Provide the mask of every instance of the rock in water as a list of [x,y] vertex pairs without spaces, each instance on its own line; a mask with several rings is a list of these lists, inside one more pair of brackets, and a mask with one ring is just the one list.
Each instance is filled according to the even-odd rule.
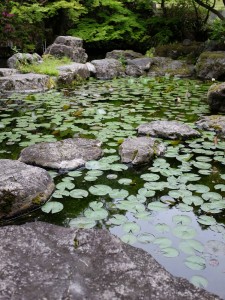
[[220,83],[222,84],[215,84],[210,87],[207,96],[207,101],[210,107],[211,111],[216,112],[225,112],[225,83]]
[[95,66],[96,71],[95,75],[97,79],[108,80],[108,79],[112,79],[116,77],[119,77],[124,75],[124,69],[121,62],[115,59],[102,59],[98,60],[94,60],[90,62]]
[[129,138],[125,139],[123,143],[121,144],[119,149],[119,153],[121,157],[121,161],[124,163],[131,163],[135,165],[140,164],[147,163],[152,160],[153,157],[161,155],[165,152],[165,146],[154,139],[153,138],[145,137],[138,137],[134,138]]
[[121,299],[166,300],[219,300],[220,298],[194,286],[185,279],[173,276],[166,271],[153,257],[144,251],[125,244],[107,231],[98,229],[81,230],[61,227],[41,222],[34,222],[19,226],[8,226],[0,228],[0,235],[1,239],[0,248],[1,257],[0,264],[1,275],[0,286],[0,299],[9,300],[52,299],[50,300],[69,299],[82,300],[86,299],[97,300]]
[[0,219],[5,218],[10,218],[27,211],[29,211],[43,204],[49,198],[53,191],[55,186],[51,177],[47,171],[38,167],[29,166],[23,163],[16,160],[2,159],[0,161]]
[[67,170],[73,170],[78,168],[84,165],[87,161],[99,159],[102,155],[101,142],[93,139],[78,138],[70,139],[72,138],[54,142],[44,142],[33,145],[23,149],[20,155],[19,160],[26,163],[40,166],[49,168]]
[[213,115],[209,116],[206,116],[202,117],[196,122],[196,126],[204,130],[209,130],[218,132],[220,134],[225,137],[225,116],[223,115]]
[[146,135],[156,137],[167,138],[165,139],[182,140],[200,136],[200,133],[188,125],[184,123],[175,121],[164,121],[158,120],[160,121],[153,121],[149,123],[142,124],[137,128],[139,136],[140,135]]

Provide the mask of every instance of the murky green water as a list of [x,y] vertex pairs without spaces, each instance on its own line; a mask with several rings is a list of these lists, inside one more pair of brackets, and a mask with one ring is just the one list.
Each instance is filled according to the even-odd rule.
[[74,136],[97,138],[103,142],[104,156],[97,162],[91,162],[78,171],[60,174],[51,171],[57,188],[52,198],[54,209],[60,210],[63,203],[63,209],[55,214],[47,213],[39,210],[10,222],[16,224],[36,220],[44,221],[65,226],[88,227],[92,226],[107,228],[123,240],[149,252],[172,274],[185,277],[195,283],[225,298],[224,286],[225,282],[225,245],[224,241],[225,235],[225,157],[224,153],[225,142],[211,132],[202,132],[201,138],[183,142],[165,141],[167,148],[165,157],[156,159],[148,166],[134,167],[121,164],[117,149],[125,137],[136,136],[136,127],[143,123],[161,119],[184,121],[192,126],[199,117],[210,113],[205,102],[206,94],[210,84],[191,80],[159,78],[120,79],[111,81],[90,81],[72,91],[53,92],[31,95],[14,95],[0,100],[0,158],[17,158],[21,149],[34,143],[45,141],[54,141]]

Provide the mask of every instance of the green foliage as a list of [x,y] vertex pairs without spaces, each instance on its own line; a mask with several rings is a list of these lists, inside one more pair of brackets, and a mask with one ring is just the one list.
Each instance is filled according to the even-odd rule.
[[225,20],[215,19],[213,23],[209,26],[209,31],[210,31],[209,35],[210,39],[215,40],[221,43],[225,42]]

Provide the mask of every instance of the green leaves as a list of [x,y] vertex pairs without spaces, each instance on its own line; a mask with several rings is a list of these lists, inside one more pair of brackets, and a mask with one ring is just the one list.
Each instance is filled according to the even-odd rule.
[[63,211],[63,204],[59,202],[55,201],[51,201],[46,203],[41,207],[41,210],[46,213],[52,213],[52,214],[60,212],[62,209]]

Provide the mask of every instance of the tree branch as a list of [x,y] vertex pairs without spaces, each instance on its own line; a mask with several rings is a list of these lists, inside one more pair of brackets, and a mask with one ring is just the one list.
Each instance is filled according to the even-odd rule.
[[[213,7],[212,7],[204,2],[200,0],[194,0],[196,3],[205,8],[209,11],[213,13],[217,16],[222,20],[225,20],[225,18],[222,14],[222,13],[217,10]],[[225,2],[225,0],[222,1]]]

